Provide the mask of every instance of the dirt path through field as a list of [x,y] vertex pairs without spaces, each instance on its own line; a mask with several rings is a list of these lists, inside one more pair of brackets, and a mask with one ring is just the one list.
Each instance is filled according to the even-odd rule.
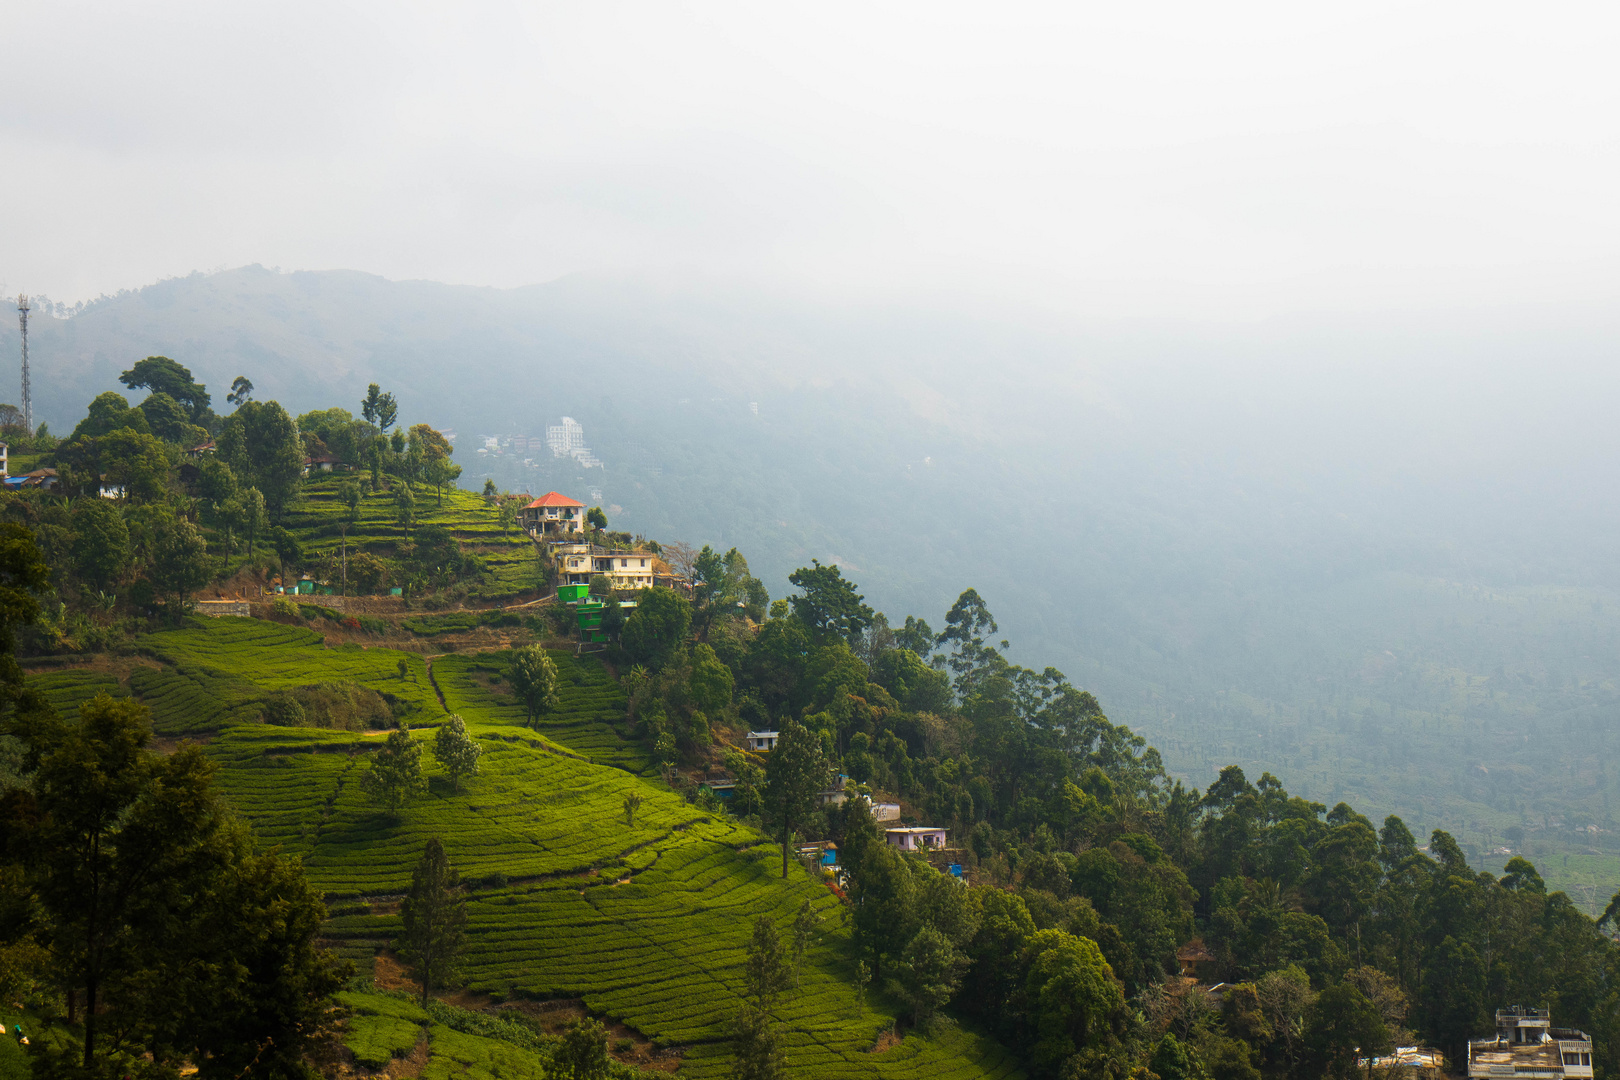
[[447,713],[450,713],[444,693],[434,677],[432,669],[434,659],[440,654],[424,655],[423,659],[428,679],[436,694],[442,709]]

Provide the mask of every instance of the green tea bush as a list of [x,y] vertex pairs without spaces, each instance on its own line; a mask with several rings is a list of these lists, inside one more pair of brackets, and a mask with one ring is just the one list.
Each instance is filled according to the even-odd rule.
[[[546,1075],[551,1040],[520,1018],[507,1014],[476,1013],[431,1001],[425,1010],[402,994],[352,990],[338,994],[339,1001],[354,1011],[345,1043],[368,1067],[381,1068],[403,1050],[398,1049],[409,1033],[414,1040],[425,1028],[430,1044],[430,1059],[422,1075],[429,1078],[466,1077],[470,1080],[495,1080]],[[615,1063],[610,1074],[617,1080],[634,1078],[635,1073]]]
[[386,1067],[395,1058],[410,1053],[423,1033],[421,1025],[394,1017],[375,1015],[360,1015],[351,1019],[349,1035],[343,1040],[358,1064],[375,1069]]
[[501,1040],[535,1051],[547,1051],[555,1041],[545,1035],[525,1017],[517,1013],[485,1013],[458,1008],[436,1000],[430,1000],[424,1008],[433,1021],[460,1032]]

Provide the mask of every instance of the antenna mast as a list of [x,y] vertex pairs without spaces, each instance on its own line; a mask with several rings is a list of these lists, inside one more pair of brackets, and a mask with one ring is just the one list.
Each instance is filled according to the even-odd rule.
[[28,357],[28,342],[27,337],[28,315],[30,308],[27,296],[20,293],[17,299],[21,333],[22,410],[24,429],[31,434],[33,430],[31,418],[31,393]]

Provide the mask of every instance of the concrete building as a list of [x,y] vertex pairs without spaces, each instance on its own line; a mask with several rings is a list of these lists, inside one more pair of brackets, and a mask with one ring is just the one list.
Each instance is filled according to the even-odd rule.
[[[583,427],[571,417],[563,416],[560,424],[546,427],[546,443],[555,458],[572,458],[581,468],[604,467],[603,462],[585,445]],[[531,449],[539,448],[531,443]]]
[[593,572],[607,575],[613,582],[615,589],[630,590],[651,587],[654,582],[653,556],[649,552],[593,547],[591,557]]
[[546,533],[574,534],[584,532],[584,504],[554,491],[533,500],[519,510],[519,522],[521,527],[531,535],[537,536]]
[[[832,786],[818,793],[818,805],[825,807],[830,805],[835,806],[842,805],[847,799],[846,783],[849,779],[847,775],[839,773],[834,776]],[[870,803],[870,796],[862,795],[856,796]]]
[[947,835],[946,830],[928,827],[901,827],[884,830],[888,845],[907,851],[916,851],[945,848]]
[[332,454],[308,455],[303,460],[303,470],[304,476],[314,472],[350,471],[351,465]]
[[58,472],[53,468],[43,468],[18,476],[4,475],[4,485],[7,490],[38,488],[46,490],[56,490],[59,485]]
[[748,731],[746,738],[747,748],[752,751],[759,752],[768,752],[774,748],[779,738],[779,731]]
[[606,575],[616,591],[631,591],[653,586],[655,555],[646,551],[612,549],[577,541],[560,541],[551,544],[552,559],[558,570],[558,586],[588,585],[594,575]]
[[1579,1030],[1552,1027],[1548,1010],[1513,1006],[1496,1011],[1496,1035],[1490,1039],[1471,1041],[1468,1046],[1467,1076],[1473,1080],[1519,1077],[1523,1080],[1556,1080],[1560,1078],[1589,1078],[1593,1076],[1591,1037]]
[[900,805],[896,803],[884,802],[874,802],[871,807],[873,819],[878,822],[891,821],[898,822],[901,816]]
[[575,449],[585,449],[583,427],[571,417],[563,416],[559,425],[547,426],[546,431],[546,444],[555,457],[570,457]]

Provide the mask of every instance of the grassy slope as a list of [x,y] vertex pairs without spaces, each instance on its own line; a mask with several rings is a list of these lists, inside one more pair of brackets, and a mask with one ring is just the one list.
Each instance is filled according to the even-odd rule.
[[[446,488],[441,502],[432,489],[416,489],[416,525],[444,525],[471,551],[483,559],[491,572],[476,591],[489,596],[511,595],[537,586],[535,544],[521,531],[502,533],[495,510],[470,491]],[[360,484],[364,494],[357,521],[348,531],[350,553],[375,548],[379,555],[390,555],[402,536],[391,491],[370,492],[369,474],[325,475],[310,478],[304,487],[304,496],[282,523],[300,539],[311,562],[340,547],[340,527],[347,515],[347,506],[339,499],[338,487],[348,479]]]
[[[174,664],[144,679],[163,678],[166,724],[180,731],[222,725],[207,746],[220,767],[220,784],[262,838],[300,854],[313,881],[335,898],[397,896],[428,835],[439,835],[473,891],[466,977],[475,989],[577,998],[656,1039],[687,1045],[682,1075],[721,1076],[730,1064],[724,1030],[739,1001],[744,944],[755,916],[768,912],[787,928],[802,899],[810,899],[828,915],[821,941],[809,954],[800,990],[779,1008],[795,1076],[964,1077],[1019,1075],[1016,1063],[1001,1046],[969,1032],[949,1028],[929,1038],[913,1035],[881,1054],[866,1053],[894,1013],[890,1001],[857,1002],[838,905],[831,894],[797,869],[783,882],[778,851],[752,830],[695,809],[657,783],[638,776],[649,763],[613,724],[624,702],[600,665],[559,655],[563,705],[537,732],[526,729],[509,697],[490,678],[496,657],[439,657],[432,677],[484,746],[483,772],[454,793],[425,753],[431,789],[394,818],[362,799],[356,779],[379,735],[230,723],[232,694],[348,677],[420,707],[412,726],[426,726],[444,715],[420,657],[386,650],[326,649],[308,632],[254,620],[204,620],[148,639],[156,653]],[[433,1057],[424,1075],[473,1075],[524,1067],[513,1047],[456,1032],[429,1031]],[[351,901],[329,929],[354,957],[365,959],[397,933],[397,916]],[[40,678],[53,698],[66,707],[118,682],[112,677],[65,671]],[[354,1036],[384,1043],[407,1036],[409,1021],[378,1005]],[[645,799],[632,826],[625,824],[622,800],[631,791]],[[414,666],[404,681],[396,669],[401,655]]]

